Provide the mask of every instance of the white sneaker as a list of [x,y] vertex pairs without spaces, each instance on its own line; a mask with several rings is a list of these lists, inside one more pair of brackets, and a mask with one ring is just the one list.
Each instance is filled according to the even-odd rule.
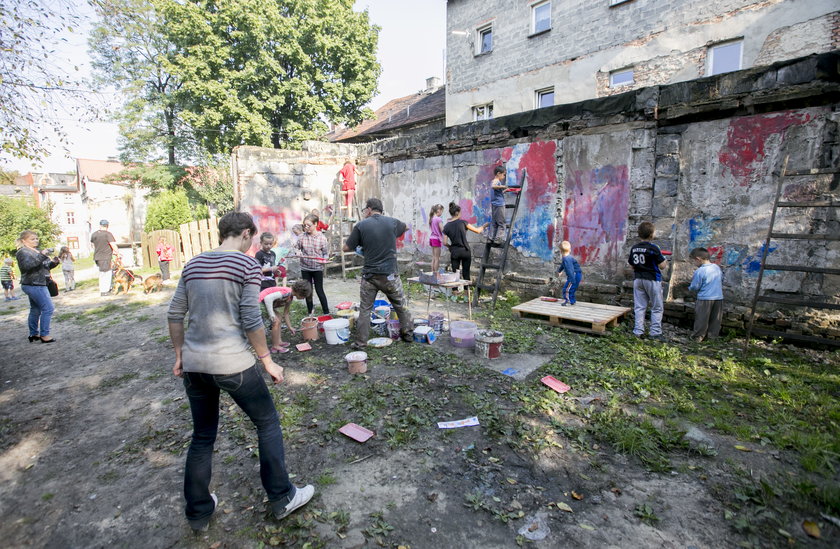
[[215,511],[218,505],[218,498],[214,493],[210,493],[211,497],[214,503],[213,512],[205,518],[195,521],[190,521],[190,525],[192,529],[195,533],[203,533],[209,531],[209,525],[210,519]]
[[284,518],[299,508],[305,505],[310,501],[314,494],[315,490],[312,485],[308,485],[302,488],[297,488],[295,495],[289,503],[283,506],[278,503],[272,504],[272,511],[274,512],[275,518],[279,520]]

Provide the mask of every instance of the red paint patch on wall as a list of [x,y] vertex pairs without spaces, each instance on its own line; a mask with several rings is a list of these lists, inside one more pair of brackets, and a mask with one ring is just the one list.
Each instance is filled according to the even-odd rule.
[[577,170],[570,174],[566,181],[566,197],[563,221],[563,238],[571,243],[573,253],[582,264],[592,263],[598,261],[607,263],[616,261],[618,257],[625,238],[630,189],[627,165],[605,167],[586,171]]
[[720,265],[724,254],[725,250],[723,246],[711,246],[706,248],[710,255],[710,262]]
[[[732,119],[727,130],[727,143],[723,146],[718,155],[719,162],[738,180],[741,186],[748,186],[756,171],[760,170],[761,164],[765,157],[765,144],[768,138],[775,134],[783,134],[789,127],[804,124],[811,120],[811,116],[806,113],[797,113],[793,111],[787,111],[782,113],[766,115],[759,115]],[[761,170],[762,175],[767,170]]]

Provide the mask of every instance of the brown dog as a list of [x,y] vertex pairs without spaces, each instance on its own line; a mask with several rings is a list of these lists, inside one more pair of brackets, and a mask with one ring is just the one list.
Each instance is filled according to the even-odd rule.
[[160,291],[162,286],[163,281],[161,273],[157,273],[147,277],[143,282],[144,289],[144,293],[148,294],[154,291]]
[[121,288],[124,296],[131,288],[134,283],[143,281],[142,277],[136,275],[131,271],[121,266],[119,266],[114,273],[113,280],[114,293],[115,295],[120,293]]

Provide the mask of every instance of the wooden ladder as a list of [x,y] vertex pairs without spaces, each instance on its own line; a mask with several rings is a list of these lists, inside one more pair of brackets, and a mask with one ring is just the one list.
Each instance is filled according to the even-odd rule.
[[341,191],[340,185],[337,185],[334,200],[337,207],[338,215],[338,235],[339,241],[337,247],[338,252],[335,256],[339,259],[330,265],[340,264],[342,272],[342,278],[346,279],[349,272],[362,269],[362,265],[354,265],[354,260],[356,256],[355,251],[343,252],[343,246],[347,239],[350,235],[354,226],[361,218],[361,212],[358,206],[357,195],[355,195],[349,206],[345,206],[345,191]]
[[[526,182],[526,170],[523,168],[521,177],[514,204],[505,203],[505,209],[512,209],[511,217],[506,222],[506,236],[503,244],[498,244],[489,239],[486,240],[478,271],[478,277],[475,284],[475,290],[473,294],[473,306],[478,306],[481,290],[492,291],[492,307],[494,308],[497,300],[499,291],[504,274],[513,231],[513,226],[516,219],[521,198]],[[501,248],[501,253],[496,263],[491,262],[492,248]],[[488,275],[487,270],[495,271],[495,276],[490,284],[485,283],[485,279]]]
[[754,327],[757,304],[761,301],[791,306],[840,310],[840,304],[823,301],[791,298],[760,294],[765,270],[798,272],[839,276],[840,269],[836,268],[793,265],[771,264],[766,262],[771,239],[782,240],[811,240],[840,241],[840,234],[819,234],[787,233],[773,232],[777,211],[781,208],[840,208],[840,200],[827,193],[826,199],[805,201],[782,201],[781,197],[785,179],[825,174],[833,174],[836,181],[840,175],[840,169],[835,168],[823,169],[813,169],[795,172],[787,172],[787,168],[789,157],[786,157],[779,177],[767,234],[761,254],[760,264],[746,335],[745,352],[749,346],[752,333],[762,336],[781,337],[791,340],[835,346],[840,346],[840,341],[809,335],[791,333]]

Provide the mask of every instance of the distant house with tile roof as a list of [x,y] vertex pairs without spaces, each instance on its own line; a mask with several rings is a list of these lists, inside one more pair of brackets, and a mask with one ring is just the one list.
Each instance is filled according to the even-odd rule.
[[426,90],[411,95],[392,100],[376,110],[374,118],[365,121],[353,128],[338,128],[327,134],[326,138],[332,142],[359,143],[418,132],[436,128],[443,128],[445,119],[445,87],[441,86],[439,78],[428,78]]

